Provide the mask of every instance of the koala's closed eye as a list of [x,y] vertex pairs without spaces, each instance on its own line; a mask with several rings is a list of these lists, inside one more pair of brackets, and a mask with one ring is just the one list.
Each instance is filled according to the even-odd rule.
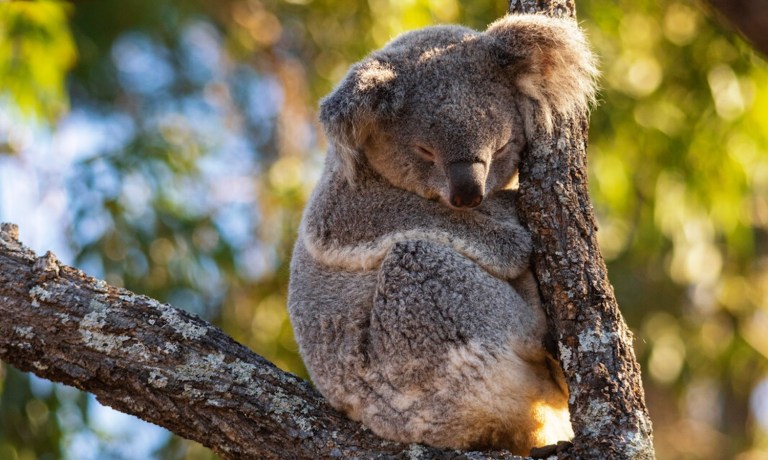
[[508,151],[510,146],[513,142],[514,141],[510,140],[502,146],[496,150],[495,151],[493,155],[495,157],[499,156]]
[[495,158],[502,155],[510,152],[515,153],[521,151],[525,144],[525,139],[521,136],[515,136],[509,140],[503,145],[493,152],[493,157]]
[[431,150],[421,145],[416,144],[414,149],[421,158],[431,163],[433,163],[435,159],[435,153]]

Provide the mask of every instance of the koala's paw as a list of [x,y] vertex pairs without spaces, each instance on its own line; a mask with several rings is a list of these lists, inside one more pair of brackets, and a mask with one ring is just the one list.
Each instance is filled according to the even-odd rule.
[[[504,234],[500,241],[493,245],[497,250],[489,254],[492,259],[490,265],[499,267],[498,273],[491,271],[495,275],[505,279],[514,279],[530,268],[530,258],[532,253],[533,247],[532,235],[523,227],[518,223],[506,225]],[[491,234],[489,238],[498,238],[498,236]]]
[[540,447],[535,447],[530,450],[529,456],[534,459],[544,459],[548,458],[552,456],[556,456],[561,453],[566,453],[572,448],[573,444],[568,441],[561,441],[556,444],[549,445]]

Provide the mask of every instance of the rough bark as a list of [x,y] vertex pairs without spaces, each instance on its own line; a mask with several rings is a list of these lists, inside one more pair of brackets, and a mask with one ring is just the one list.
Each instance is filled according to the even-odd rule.
[[754,47],[765,56],[768,57],[768,24],[768,2],[765,0],[708,0],[707,3],[728,22],[734,26]]
[[[651,422],[645,403],[640,371],[633,349],[633,337],[621,315],[596,238],[597,226],[588,192],[588,176],[586,156],[587,114],[582,115],[572,120],[561,120],[552,135],[542,134],[529,141],[529,148],[520,165],[520,215],[534,237],[533,264],[552,329],[556,335],[560,357],[570,392],[569,407],[576,436],[570,454],[577,458],[654,459]],[[511,0],[510,13],[539,13],[575,18],[574,0]]]
[[281,370],[235,341],[214,326],[184,311],[92,278],[73,268],[60,264],[50,252],[38,258],[18,241],[18,229],[13,224],[1,224],[0,234],[0,359],[22,370],[93,393],[101,403],[164,427],[184,437],[200,442],[225,458],[282,459],[354,458],[423,459],[520,459],[505,452],[463,452],[400,444],[384,440],[332,409],[309,383]]

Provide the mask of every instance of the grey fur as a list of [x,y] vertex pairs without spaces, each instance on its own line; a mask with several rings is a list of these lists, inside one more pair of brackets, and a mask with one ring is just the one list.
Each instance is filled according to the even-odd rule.
[[407,33],[352,67],[343,82],[321,103],[321,118],[331,144],[323,175],[305,211],[291,267],[289,311],[301,352],[314,383],[334,406],[388,439],[458,448],[495,447],[526,453],[532,447],[572,436],[561,372],[543,346],[547,331],[536,283],[529,270],[530,236],[517,220],[513,187],[519,157],[526,141],[540,129],[550,131],[553,117],[585,109],[594,96],[595,66],[580,30],[572,21],[535,16],[508,16],[491,25],[484,34],[457,26],[438,26]]

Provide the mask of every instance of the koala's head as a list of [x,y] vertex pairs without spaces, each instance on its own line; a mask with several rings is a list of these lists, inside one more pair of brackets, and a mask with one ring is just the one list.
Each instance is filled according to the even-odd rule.
[[429,199],[437,199],[454,208],[471,208],[480,204],[485,196],[507,186],[515,175],[521,151],[537,129],[550,132],[554,115],[566,116],[586,108],[594,98],[596,73],[595,61],[574,21],[535,15],[510,15],[495,22],[483,33],[457,26],[437,26],[406,33],[353,66],[343,81],[321,104],[321,121],[348,180],[354,182],[359,168],[366,164],[393,185]]

